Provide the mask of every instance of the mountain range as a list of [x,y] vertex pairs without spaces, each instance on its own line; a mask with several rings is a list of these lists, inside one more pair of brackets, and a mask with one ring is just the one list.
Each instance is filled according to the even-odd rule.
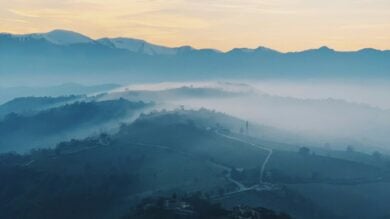
[[36,78],[45,77],[98,77],[113,78],[113,76],[123,76],[133,81],[189,80],[218,79],[222,78],[241,79],[284,78],[288,79],[301,78],[390,78],[390,50],[379,50],[367,48],[356,51],[337,51],[325,46],[320,48],[294,52],[281,52],[264,47],[259,47],[254,49],[242,48],[237,48],[224,52],[214,49],[196,49],[190,46],[170,47],[153,44],[143,40],[128,38],[103,38],[95,40],[76,32],[61,30],[54,30],[47,33],[38,33],[19,35],[4,33],[0,33],[0,75],[16,77],[24,77],[33,74]]

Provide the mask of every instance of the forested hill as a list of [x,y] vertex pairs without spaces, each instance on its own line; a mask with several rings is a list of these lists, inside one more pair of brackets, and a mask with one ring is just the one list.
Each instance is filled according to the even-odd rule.
[[0,122],[0,151],[4,152],[9,151],[25,151],[33,148],[53,146],[57,141],[79,137],[84,137],[112,126],[116,126],[121,122],[126,121],[126,118],[130,118],[137,115],[142,110],[152,105],[151,103],[137,102],[132,102],[122,99],[114,100],[96,102],[77,102],[44,110],[32,115],[24,115],[12,112],[6,115]]

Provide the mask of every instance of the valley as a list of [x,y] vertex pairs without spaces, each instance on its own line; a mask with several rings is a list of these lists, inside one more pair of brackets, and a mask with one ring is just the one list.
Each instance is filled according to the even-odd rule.
[[[106,105],[117,110],[119,106],[143,111],[136,120],[122,124],[108,133],[62,142],[51,148],[34,148],[31,152],[21,155],[10,153],[3,154],[0,159],[1,173],[5,180],[1,182],[2,194],[1,199],[6,201],[7,205],[0,206],[0,211],[7,215],[16,215],[16,208],[19,215],[28,214],[38,218],[48,216],[59,218],[71,216],[60,211],[61,215],[42,209],[31,209],[25,192],[30,191],[33,198],[46,206],[50,203],[52,210],[56,205],[63,206],[58,202],[62,199],[71,200],[87,192],[85,198],[94,197],[90,205],[94,208],[109,199],[116,204],[100,212],[89,213],[73,204],[67,204],[67,210],[89,218],[98,216],[103,218],[109,215],[123,215],[145,198],[200,192],[212,202],[217,202],[228,208],[241,204],[254,207],[262,206],[281,212],[289,212],[293,217],[302,218],[338,216],[345,218],[353,218],[353,213],[346,210],[342,212],[335,208],[317,203],[310,194],[316,192],[316,185],[327,188],[368,186],[375,183],[388,185],[390,177],[390,170],[385,167],[352,161],[339,156],[337,158],[314,154],[300,146],[286,146],[282,143],[261,140],[254,130],[262,130],[267,128],[251,126],[251,136],[239,129],[247,122],[228,115],[204,109],[194,110],[179,109],[158,111],[145,109],[153,106],[138,102],[134,103],[123,100],[95,102],[93,97],[85,107],[77,103],[64,104],[65,109],[71,109],[76,112],[69,114],[74,119],[77,111],[84,112],[89,106],[95,108],[87,112],[94,112],[98,108]],[[31,113],[19,120],[61,112],[63,107],[57,104],[51,109]],[[110,115],[110,120],[115,115],[122,116],[127,114],[104,111],[105,115]],[[310,186],[313,190],[301,190],[301,186]],[[10,189],[24,193],[3,193]],[[8,184],[14,181],[18,177],[21,184]],[[7,115],[2,123],[12,121]],[[68,192],[59,194],[59,187]],[[62,123],[57,123],[56,129],[63,127]],[[51,193],[47,193],[49,188],[55,189]],[[304,211],[310,206],[312,212]],[[382,215],[387,212],[383,208]],[[295,206],[293,211],[289,206]]]
[[345,0],[341,1],[283,0],[129,0],[125,1],[79,0],[0,0],[0,219],[390,219],[390,0]]

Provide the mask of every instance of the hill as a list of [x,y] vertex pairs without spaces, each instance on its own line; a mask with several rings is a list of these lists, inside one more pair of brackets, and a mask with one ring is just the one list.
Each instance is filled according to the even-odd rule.
[[[87,95],[106,92],[119,87],[119,85],[115,84],[86,85],[79,84],[75,83],[64,83],[62,81],[60,85],[41,86],[43,85],[38,84],[38,86],[26,86],[4,87],[0,87],[0,104],[10,101],[16,98],[27,97],[54,97],[78,95]],[[46,82],[46,79],[39,82],[38,83]],[[21,77],[16,80],[22,79]]]
[[57,142],[62,140],[87,136],[99,131],[117,126],[117,123],[130,119],[138,113],[152,105],[141,102],[131,102],[121,99],[115,100],[97,102],[78,102],[67,104],[41,111],[31,115],[24,115],[16,113],[7,114],[0,122],[0,151],[4,152],[9,151],[16,151],[20,152],[29,150],[38,147],[46,147],[51,146]]
[[49,97],[24,97],[16,98],[1,105],[0,106],[0,118],[7,114],[11,113],[24,114],[32,114],[37,112],[43,110],[54,107],[63,105],[85,98],[85,96],[78,96],[73,95],[69,96]]
[[[323,99],[315,99],[299,98],[271,95],[264,92],[251,85],[242,83],[212,83],[191,82],[179,83],[158,83],[135,86],[129,85],[101,95],[99,99],[103,100],[119,98],[123,98],[133,101],[153,101],[160,104],[158,108],[173,109],[182,107],[188,109],[199,109],[204,108],[211,109],[243,119],[231,129],[235,131],[245,128],[245,122],[248,121],[248,129],[250,135],[266,140],[282,143],[297,145],[322,147],[326,144],[337,150],[344,150],[348,145],[352,145],[357,149],[371,153],[376,150],[387,151],[387,146],[390,142],[387,134],[390,130],[390,111],[365,104],[338,99],[329,98]],[[256,129],[260,126],[264,127],[260,130]]]
[[[195,111],[177,110],[143,114],[131,124],[123,124],[117,133],[97,135],[80,140],[72,140],[59,143],[56,148],[35,150],[23,155],[13,154],[4,154],[0,156],[0,201],[0,212],[4,218],[22,218],[27,215],[32,218],[121,218],[146,198],[166,197],[176,194],[200,193],[214,203],[220,203],[229,209],[240,204],[248,206],[247,210],[265,207],[278,212],[287,212],[297,218],[339,218],[339,210],[317,202],[313,202],[309,192],[301,190],[298,185],[305,183],[315,183],[326,187],[339,186],[362,186],[377,183],[388,184],[390,170],[376,166],[302,152],[281,149],[282,145],[273,145],[253,143],[254,139],[229,130],[229,117],[223,114],[205,110]],[[346,219],[354,215],[353,209],[349,208],[343,212]],[[259,182],[261,167],[265,167],[263,182]],[[386,209],[381,209],[380,214],[384,214]],[[371,212],[373,206],[367,206]]]

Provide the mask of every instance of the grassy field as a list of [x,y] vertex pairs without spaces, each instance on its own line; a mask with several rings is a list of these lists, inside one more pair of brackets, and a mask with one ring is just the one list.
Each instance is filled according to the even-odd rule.
[[224,207],[229,208],[239,205],[250,206],[254,207],[259,206],[265,207],[273,210],[277,212],[288,212],[293,218],[302,219],[328,219],[330,218],[335,219],[339,219],[329,211],[327,211],[316,205],[312,203],[312,201],[305,198],[301,196],[297,193],[285,187],[281,187],[279,190],[267,191],[255,191],[253,190],[235,194],[218,201],[222,203]]
[[376,218],[380,219],[390,218],[390,211],[389,207],[390,199],[390,183],[369,183],[371,184],[351,185],[341,185],[319,184],[304,184],[288,185],[289,188],[297,192],[307,199],[312,200],[315,204],[331,211],[343,218],[359,219]]
[[281,172],[286,175],[300,178],[311,179],[313,178],[327,180],[327,179],[334,180],[345,180],[368,179],[376,179],[382,176],[382,172],[381,169],[365,164],[328,157],[308,154],[309,155],[303,155],[296,152],[279,151],[275,151],[269,162],[268,167],[267,165],[268,170],[275,170]]
[[134,178],[134,182],[131,193],[140,193],[150,190],[163,190],[180,188],[184,190],[193,191],[202,190],[207,191],[228,183],[223,176],[223,169],[195,157],[191,157],[172,151],[151,147],[141,146],[130,143],[123,145],[101,146],[76,153],[50,158],[38,160],[31,164],[30,168],[38,169],[42,171],[56,173],[60,172],[65,175],[102,174],[130,174]]

